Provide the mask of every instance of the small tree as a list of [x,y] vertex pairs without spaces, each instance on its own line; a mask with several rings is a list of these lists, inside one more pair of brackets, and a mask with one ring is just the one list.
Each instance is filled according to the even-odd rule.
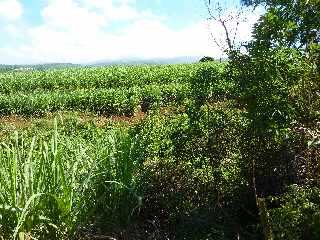
[[211,57],[207,56],[202,57],[199,61],[200,62],[210,62],[215,61],[215,59]]

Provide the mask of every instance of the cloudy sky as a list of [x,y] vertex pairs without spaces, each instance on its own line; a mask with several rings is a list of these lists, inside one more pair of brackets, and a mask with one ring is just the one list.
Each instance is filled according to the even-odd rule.
[[[62,62],[86,63],[104,59],[137,58],[169,58],[183,56],[198,56],[209,55],[215,57],[219,57],[223,54],[218,46],[214,43],[213,38],[222,39],[223,33],[220,24],[214,21],[208,21],[208,12],[202,0],[0,0],[0,64],[12,64]],[[239,25],[238,38],[245,41],[250,39],[252,24],[258,19],[260,11],[247,11],[246,16],[246,21]],[[230,12],[235,6],[233,1],[224,0]]]

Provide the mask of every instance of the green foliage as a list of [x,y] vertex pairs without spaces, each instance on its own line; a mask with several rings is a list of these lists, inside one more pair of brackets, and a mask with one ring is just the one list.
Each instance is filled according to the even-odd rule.
[[207,56],[202,57],[199,61],[200,62],[211,62],[215,61],[214,58]]
[[[309,149],[304,139],[308,138],[305,131],[313,131],[318,128],[315,123],[319,121],[320,98],[319,71],[319,31],[320,27],[319,16],[319,1],[300,1],[272,0],[270,1],[243,1],[247,4],[254,4],[265,3],[267,7],[266,12],[255,26],[253,32],[254,39],[247,45],[247,54],[242,54],[237,51],[231,52],[227,70],[227,76],[234,80],[236,99],[240,107],[244,109],[249,120],[249,124],[244,132],[241,150],[243,161],[241,168],[244,179],[249,183],[257,200],[270,196],[283,195],[281,199],[281,207],[271,206],[270,210],[272,217],[271,221],[275,239],[315,239],[319,238],[317,229],[318,223],[317,217],[311,218],[312,213],[317,214],[318,210],[308,206],[313,205],[307,185],[297,190],[287,192],[287,186],[294,184],[310,184],[309,178],[312,178],[317,190],[319,178],[315,170],[310,170],[309,164],[312,160],[315,169],[319,162],[318,151]],[[262,222],[265,234],[269,235],[271,231]],[[266,210],[260,209],[260,216],[268,216]],[[295,131],[302,126],[303,131]]]
[[222,100],[226,98],[232,88],[232,83],[224,78],[223,73],[224,69],[220,65],[215,62],[211,62],[204,65],[201,65],[194,75],[190,80],[190,86],[192,99],[194,100],[197,107],[201,107],[206,101],[213,100]]
[[[245,209],[253,203],[243,201],[247,199],[246,183],[242,176],[241,165],[241,154],[240,150],[241,136],[247,123],[245,117],[230,103],[226,103],[219,106],[211,106],[205,105],[198,109],[197,118],[192,117],[193,112],[180,114],[172,114],[168,116],[158,115],[150,116],[135,127],[133,133],[138,136],[138,140],[145,159],[141,172],[143,176],[140,180],[140,188],[143,189],[145,202],[141,210],[145,218],[152,218],[156,216],[161,219],[170,219],[177,229],[177,238],[187,238],[203,236],[207,233],[217,232],[214,236],[223,238],[224,235],[231,235],[225,239],[233,238],[234,230],[227,227],[233,224],[238,224],[239,218],[243,222],[239,225],[245,226],[253,221]],[[182,221],[187,222],[194,227],[201,218],[216,219],[212,220],[193,232],[178,223]]]
[[296,48],[303,51],[309,51],[312,44],[318,44],[320,41],[320,4],[318,0],[312,1],[306,0],[291,2],[293,1],[285,1],[272,1],[268,4],[267,13],[263,15],[255,27],[253,34],[256,40],[252,42],[251,51],[257,52],[261,53],[269,49],[277,47],[283,47]]
[[[319,118],[320,101],[319,68],[317,64],[319,60],[318,49],[319,45],[316,39],[312,39],[308,34],[312,32],[314,28],[319,29],[318,12],[319,3],[314,1],[300,1],[292,3],[291,1],[271,1],[267,3],[268,7],[267,12],[254,27],[254,39],[248,46],[248,54],[232,53],[228,71],[229,76],[237,83],[237,92],[239,105],[247,109],[247,115],[251,122],[246,134],[247,138],[244,145],[244,151],[258,169],[256,173],[262,178],[272,178],[278,187],[283,184],[288,184],[287,176],[294,174],[291,167],[297,146],[296,135],[292,130],[296,125],[303,124],[313,125]],[[291,28],[296,28],[290,40],[286,37]],[[265,182],[261,188],[267,187]],[[303,17],[309,12],[308,18]],[[276,174],[271,172],[281,170]],[[281,180],[277,176],[283,176]]]
[[273,227],[274,239],[291,239],[295,240],[302,239],[320,239],[320,190],[316,187],[300,187],[296,185],[292,185],[284,195],[272,199],[273,204],[277,204],[277,207],[275,207],[270,211]]
[[186,211],[190,211],[192,208],[191,198],[197,198],[197,188],[193,184],[197,182],[194,178],[194,170],[191,164],[183,161],[174,157],[175,146],[174,142],[176,137],[188,131],[188,116],[184,114],[180,115],[174,116],[168,118],[161,116],[153,116],[144,121],[134,129],[140,143],[141,150],[144,154],[145,158],[141,171],[142,175],[141,183],[141,187],[144,191],[145,204],[143,210],[144,213],[151,217],[157,216],[163,218],[174,218],[178,217]]
[[[266,129],[279,129],[288,127],[294,119],[314,119],[317,115],[317,111],[319,104],[319,100],[317,96],[319,92],[319,85],[317,80],[318,74],[314,72],[308,61],[298,51],[291,49],[278,49],[273,51],[273,54],[267,58],[263,57],[251,58],[239,55],[235,59],[230,68],[238,70],[231,70],[238,82],[238,94],[241,99],[242,104],[247,107],[250,118],[254,120],[254,125],[258,126],[263,131]],[[309,100],[313,96],[312,101]]]
[[94,220],[97,226],[102,224],[98,221],[107,217],[110,229],[127,224],[134,212],[140,204],[141,200],[135,189],[135,182],[133,174],[139,157],[132,149],[134,148],[134,139],[129,138],[125,131],[115,129],[102,131],[96,128],[90,128],[95,138],[89,140],[82,136],[85,132],[66,134],[70,125],[66,124],[60,128],[56,123],[53,131],[39,133],[40,137],[18,136],[18,132],[14,137],[1,144],[0,151],[1,164],[0,185],[0,236],[9,239],[26,238],[30,237],[44,239],[58,239],[70,237],[83,226],[89,224],[92,220],[91,216],[95,216]]
[[137,214],[142,203],[142,198],[138,193],[136,189],[136,178],[134,174],[139,165],[138,164],[142,159],[140,152],[136,151],[136,140],[122,130],[117,132],[113,130],[106,132],[106,136],[102,136],[94,140],[95,148],[101,151],[96,151],[94,157],[95,166],[91,170],[95,173],[90,180],[90,189],[88,189],[83,197],[85,199],[83,207],[86,211],[83,217],[84,222],[92,221],[96,227],[104,228],[106,230],[112,230],[125,227],[131,222],[133,217]]

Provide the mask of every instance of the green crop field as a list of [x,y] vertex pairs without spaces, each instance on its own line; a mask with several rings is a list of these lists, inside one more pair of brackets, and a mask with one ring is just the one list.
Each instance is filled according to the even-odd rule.
[[199,67],[198,64],[178,64],[174,65],[153,65],[104,67],[70,68],[65,69],[37,71],[36,70],[8,71],[0,74],[0,94],[11,94],[19,92],[23,92],[23,93],[43,90],[47,91],[64,90],[94,89],[127,88],[137,86],[155,84],[186,83],[194,74]]
[[39,115],[59,110],[71,110],[90,111],[107,115],[132,115],[139,107],[148,108],[153,105],[164,106],[171,104],[180,103],[188,98],[190,80],[194,77],[201,64],[187,65],[136,66],[99,68],[81,68],[57,70],[37,71],[25,71],[19,72],[11,71],[0,74],[0,115],[14,114],[29,115]]

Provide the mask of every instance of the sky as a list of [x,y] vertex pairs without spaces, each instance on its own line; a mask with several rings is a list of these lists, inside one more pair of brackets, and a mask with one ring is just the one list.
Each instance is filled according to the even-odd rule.
[[[171,58],[185,56],[211,56],[217,58],[224,56],[223,50],[224,34],[221,24],[215,20],[208,20],[209,14],[203,0],[0,0],[0,64],[26,64],[59,62],[88,63],[103,60],[112,60],[134,58],[146,59],[155,58]],[[254,11],[248,9],[244,14],[236,32],[238,41],[247,41],[251,39],[251,28],[262,12],[261,8]],[[223,17],[230,16],[235,12],[236,6],[235,0],[222,0],[224,8]],[[231,32],[235,25],[234,21],[229,20],[227,24]]]

